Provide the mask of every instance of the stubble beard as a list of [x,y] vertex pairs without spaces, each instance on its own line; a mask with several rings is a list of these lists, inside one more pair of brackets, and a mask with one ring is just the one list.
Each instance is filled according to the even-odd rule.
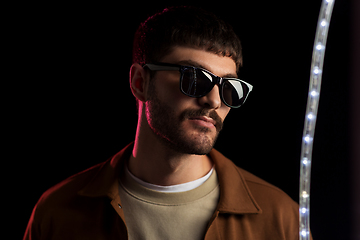
[[[210,112],[209,109],[192,110],[190,109],[186,110],[177,118],[173,108],[165,103],[161,102],[156,93],[154,86],[148,86],[150,95],[148,100],[145,105],[146,111],[146,116],[148,124],[154,133],[160,140],[163,144],[175,152],[181,154],[186,154],[205,155],[209,153],[213,147],[222,128],[223,124],[221,119],[214,111]],[[194,131],[189,135],[186,130],[181,128],[183,122],[191,117],[203,116],[207,115],[216,121],[216,133],[213,138],[210,134],[212,130],[206,127],[194,126]],[[149,84],[153,85],[153,83]]]

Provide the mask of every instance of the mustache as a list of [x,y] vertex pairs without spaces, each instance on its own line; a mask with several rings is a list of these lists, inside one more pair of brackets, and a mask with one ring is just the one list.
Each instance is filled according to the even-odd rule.
[[202,117],[204,116],[212,118],[216,123],[215,125],[217,132],[220,132],[223,127],[223,121],[219,115],[213,110],[214,111],[210,111],[206,109],[201,109],[197,110],[193,109],[187,109],[189,110],[185,110],[180,116],[180,120],[183,121],[190,118],[198,117]]

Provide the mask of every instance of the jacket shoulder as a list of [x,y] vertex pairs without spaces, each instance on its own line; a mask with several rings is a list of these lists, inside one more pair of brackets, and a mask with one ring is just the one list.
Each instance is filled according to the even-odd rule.
[[281,189],[270,183],[243,169],[237,166],[236,167],[245,179],[248,185],[249,184],[255,186],[261,187],[262,188],[267,189],[270,191],[274,191],[279,193],[283,193],[285,194]]
[[33,212],[32,217],[35,222],[39,221],[43,222],[51,219],[53,216],[62,215],[67,211],[74,208],[80,198],[79,191],[85,187],[96,175],[99,170],[107,162],[103,162],[83,171],[76,174],[66,179],[55,185],[46,191],[42,194],[34,208]]
[[103,162],[87,169],[72,176],[66,179],[55,185],[43,193],[40,198],[39,203],[50,202],[57,202],[78,194],[78,192],[90,182],[105,163]]
[[[24,239],[36,239],[45,238],[45,239],[51,235],[50,230],[55,219],[65,221],[69,218],[63,216],[74,216],[72,209],[76,209],[76,205],[79,205],[78,197],[79,197],[78,193],[96,174],[105,163],[101,163],[74,175],[66,179],[52,187],[43,193],[34,208],[27,227],[24,237]],[[57,225],[65,225],[63,222]]]
[[279,188],[256,176],[253,174],[237,166],[238,171],[242,174],[252,194],[258,203],[264,211],[271,209],[276,210],[281,212],[281,209],[289,211],[291,208],[296,216],[298,209],[298,203],[293,200],[289,195]]
[[226,157],[217,150],[213,149],[210,153],[210,157],[215,161],[215,165],[221,170],[224,179],[224,185],[231,183],[229,182],[243,181],[246,186],[257,202],[261,202],[260,198],[261,199],[266,199],[267,202],[283,200],[284,201],[292,204],[296,203],[283,191],[279,188],[273,185],[249,172],[239,167],[231,160]]

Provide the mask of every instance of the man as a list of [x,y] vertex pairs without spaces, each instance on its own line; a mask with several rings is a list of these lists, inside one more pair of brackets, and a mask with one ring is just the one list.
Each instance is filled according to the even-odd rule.
[[213,148],[224,121],[231,108],[236,109],[244,103],[252,89],[252,85],[236,78],[242,62],[241,47],[240,41],[230,26],[212,14],[196,8],[188,7],[169,8],[151,17],[141,24],[134,37],[133,62],[130,71],[130,88],[137,101],[138,113],[138,124],[134,143],[130,144],[109,160],[74,176],[55,186],[43,194],[32,213],[24,239],[208,239],[298,239],[298,205],[279,189],[239,168]]

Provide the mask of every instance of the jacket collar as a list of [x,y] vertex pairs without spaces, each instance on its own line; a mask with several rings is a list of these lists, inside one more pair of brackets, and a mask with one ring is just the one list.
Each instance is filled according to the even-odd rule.
[[[239,214],[261,213],[262,211],[258,204],[256,202],[250,191],[245,179],[239,169],[234,163],[225,157],[219,152],[214,149],[209,153],[209,157],[213,160],[218,177],[220,186],[220,199],[217,208],[219,212]],[[118,190],[118,183],[117,179],[121,172],[121,168],[124,166],[125,162],[129,158],[133,148],[133,143],[131,143],[118,153],[114,155],[112,159],[100,164],[98,171],[92,180],[83,188],[79,192],[80,195],[91,197],[100,197],[107,196],[113,199],[117,199],[119,195]]]
[[90,182],[83,187],[78,193],[83,196],[92,197],[102,197],[107,196],[112,199],[116,199],[119,194],[118,191],[118,177],[120,176],[122,167],[126,164],[125,163],[130,157],[133,147],[133,142],[126,146],[126,147],[116,154],[110,159],[98,165],[98,170]]
[[218,206],[218,209],[220,212],[240,214],[261,213],[262,211],[252,195],[247,184],[245,179],[240,170],[232,161],[228,159],[215,149],[212,149],[208,156],[213,160],[217,172],[220,186],[220,198]]

